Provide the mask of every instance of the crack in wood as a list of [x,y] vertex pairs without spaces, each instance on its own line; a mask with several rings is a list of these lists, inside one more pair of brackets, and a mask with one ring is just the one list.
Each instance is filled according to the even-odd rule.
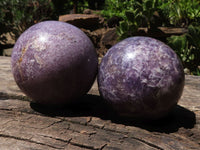
[[56,124],[58,124],[63,122],[66,121],[62,119],[58,121],[56,121],[52,123],[46,127],[42,128],[43,129],[49,128],[50,127]]
[[66,143],[68,146],[68,144],[79,147],[79,148],[83,148],[95,150],[103,150],[103,148],[108,144],[104,144],[102,147],[98,148],[95,148],[95,147],[83,144],[76,142],[71,141],[74,139],[72,138],[71,138],[68,140],[64,140],[59,138],[55,138],[51,136],[41,135],[41,136],[50,138],[56,140]]
[[88,121],[87,119],[87,124],[91,122],[92,121],[92,117],[89,117]]
[[[179,134],[175,133],[173,133],[174,136],[178,138],[185,139],[187,139],[196,143],[200,145],[200,141],[199,140],[195,138],[193,140],[193,135],[194,137],[196,133],[193,132],[186,129],[182,129],[182,130],[186,130],[181,134],[179,131]],[[186,133],[187,135],[188,136],[185,135]]]
[[51,136],[41,135],[39,136],[41,136],[50,138],[56,140],[66,143],[67,145],[70,144],[74,146],[76,146],[82,148],[90,149],[95,150],[103,150],[103,148],[105,148],[107,144],[105,144],[99,148],[95,148],[95,147],[82,144],[77,142],[73,142],[73,140],[72,142],[73,138],[71,138],[68,140],[64,140],[59,138],[55,138]]
[[0,110],[5,111],[12,111],[14,109],[4,108],[0,108]]
[[154,144],[141,139],[135,137],[131,137],[131,138],[141,142],[153,148],[155,148],[159,150],[164,150],[164,149]]
[[[47,128],[59,123],[65,122],[69,123],[76,124],[84,126],[93,127],[95,130],[95,128],[98,129],[106,131],[109,131],[115,133],[126,134],[130,133],[127,131],[127,133],[124,129],[124,131],[118,130],[115,128],[114,129],[108,128],[102,128],[95,124],[94,125],[90,123],[90,124],[76,120],[73,120],[73,117],[72,119],[67,117],[57,116],[53,118],[61,119],[50,124],[46,127],[44,128]],[[0,110],[7,111],[12,111],[16,109],[16,111],[18,111],[22,113],[29,114],[33,115],[38,116],[38,113],[39,114],[44,117],[49,117],[49,116],[33,111],[26,111],[29,109],[22,109],[24,110],[13,108],[15,109],[4,108],[0,108]],[[163,148],[159,146],[158,146],[155,144],[143,139],[141,139],[137,137],[133,136],[134,137],[130,137],[147,145],[157,149],[163,150]],[[94,146],[89,146],[90,147],[86,149],[98,149],[94,147],[92,147]],[[86,122],[91,122],[92,118],[91,116]],[[74,146],[79,146],[84,144],[77,143],[79,144],[75,144]],[[69,130],[77,132],[79,131],[71,130],[70,128],[66,129]],[[154,133],[155,135],[159,133]],[[71,145],[73,145],[73,141]],[[87,148],[88,145],[86,145]],[[101,148],[97,148],[99,149]],[[84,146],[83,147],[84,149]]]
[[94,131],[89,133],[89,137],[96,134],[98,132]]
[[59,147],[58,147],[43,143],[34,141],[29,139],[18,137],[9,135],[1,134],[0,133],[0,137],[7,138],[16,139],[14,140],[24,141],[35,144],[46,146],[51,148],[60,149],[64,149]]
[[[59,123],[65,122],[65,121],[69,123],[81,125],[91,127],[102,130],[111,132],[115,133],[119,133],[125,135],[126,135],[130,132],[122,131],[120,131],[116,129],[104,128],[102,128],[96,125],[88,124],[83,123],[76,120],[72,120],[64,117],[65,118],[61,117],[56,117],[58,120],[59,118],[62,120],[57,121],[52,123],[46,127],[44,128],[47,128]],[[156,145],[152,143],[145,141],[147,140],[140,139],[136,137],[130,137],[132,138],[147,145],[160,150],[163,150],[163,148]],[[19,110],[22,112],[26,114],[29,114],[37,116],[38,114],[38,113],[30,112],[29,112],[22,110],[23,111]],[[71,131],[79,133],[79,131],[76,131],[72,129],[68,128],[67,129],[67,130],[71,130]],[[1,110],[8,111],[14,111],[10,109],[5,109],[7,108]],[[89,146],[88,150],[89,149],[93,149],[95,147]],[[41,115],[45,117],[46,117],[48,116],[39,113]],[[76,144],[74,146],[79,146],[82,144]],[[154,133],[157,134],[159,133]],[[72,144],[73,145],[73,141]],[[98,149],[100,149],[99,147]],[[91,118],[92,120],[92,117]],[[86,146],[87,148],[87,145]],[[84,149],[84,146],[83,147]]]
[[[131,138],[143,143],[147,145],[160,150],[165,150],[163,149],[162,148],[158,146],[148,142],[144,140],[140,139],[136,137],[131,137]],[[85,145],[78,143],[73,142],[69,142],[71,145],[78,146],[78,147],[90,149],[95,150],[100,150],[100,148],[95,148],[92,146]],[[68,120],[68,119],[63,118],[62,120],[57,121],[53,123],[48,126],[49,127],[58,123],[60,123],[66,121],[72,123],[78,124],[81,125],[86,126],[86,124],[81,123],[83,124],[80,123],[82,122]],[[124,134],[128,134],[128,132],[124,132],[110,129],[102,128],[104,129],[97,127],[99,126],[93,125],[89,124],[91,125],[87,125],[88,126],[89,126],[100,129],[101,130],[108,131],[116,133]],[[74,131],[72,132],[76,132],[80,133],[77,131],[73,130],[69,128],[69,130]],[[25,113],[29,114],[33,114],[31,113],[29,113],[25,112]]]
[[[84,148],[94,150],[100,150],[100,148],[96,148],[92,146],[86,145],[79,143],[70,141],[69,144],[74,145],[72,146],[77,146],[81,148]],[[72,138],[72,140],[73,140],[73,139]]]
[[30,99],[26,96],[13,94],[8,93],[0,92],[0,98],[2,98],[6,100],[7,99],[15,99],[25,101],[29,101],[30,103]]
[[103,150],[108,144],[104,144],[99,150]]
[[[131,138],[143,143],[151,147],[155,148],[159,150],[164,150],[164,149],[152,143],[146,141],[138,138],[136,137],[131,137]],[[92,126],[92,127],[107,131],[112,131],[110,132],[125,134],[125,135],[129,133],[127,132],[123,132],[115,130],[110,129],[100,128],[95,125],[90,125],[92,124],[88,125],[88,126]],[[70,123],[76,123],[82,125],[78,122],[73,121]],[[71,121],[67,120],[65,120],[69,122]],[[105,147],[107,145],[106,143]]]
[[72,139],[71,137],[69,140],[65,140],[60,138],[56,138],[51,136],[43,135],[39,134],[40,136],[49,138],[55,140],[63,142],[67,144],[69,144]]

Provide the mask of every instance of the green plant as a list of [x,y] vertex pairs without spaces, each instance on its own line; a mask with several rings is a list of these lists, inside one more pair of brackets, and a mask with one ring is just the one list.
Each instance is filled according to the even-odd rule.
[[149,30],[151,27],[151,19],[156,11],[159,11],[159,0],[144,0],[140,3],[138,3],[138,6],[137,6],[142,13],[143,18],[146,20],[147,26]]
[[122,39],[137,34],[138,28],[142,26],[145,23],[148,29],[148,30],[155,26],[155,23],[152,27],[152,23],[151,20],[153,16],[156,11],[159,11],[159,0],[144,0],[140,2],[139,1],[135,1],[133,5],[132,10],[125,10],[123,18],[123,21],[121,21],[119,27],[117,28],[117,32],[121,40]]
[[188,33],[185,34],[181,36],[172,36],[168,38],[167,37],[168,45],[171,46],[180,58],[182,62],[184,67],[189,69],[192,73],[197,75],[199,70],[200,62],[200,27],[198,26],[194,26],[190,25],[188,28]]
[[121,18],[125,17],[125,14],[126,10],[132,11],[133,9],[134,11],[134,7],[136,0],[106,0],[105,2],[105,6],[103,10],[102,9],[101,13],[106,19],[110,18],[114,16],[121,17]]
[[200,76],[200,68],[199,67],[196,69],[197,70],[191,73],[198,76]]
[[137,33],[139,26],[140,28],[142,16],[138,9],[134,10],[136,11],[126,11],[125,14],[126,19],[124,19],[124,20],[120,22],[119,27],[117,27],[117,33],[119,36],[119,40],[121,40],[134,35]]
[[160,25],[174,26],[179,27],[188,27],[189,23],[190,24],[196,25],[194,26],[200,25],[200,1],[198,0],[143,0],[106,0],[105,3],[105,7],[103,11],[101,11],[101,14],[107,19],[112,18],[110,17],[116,16],[122,18],[122,20],[119,25],[117,32],[121,40],[122,39],[137,34],[138,28],[142,26],[144,27],[145,25],[149,29],[155,28],[157,24],[152,20],[153,16],[156,11],[159,15],[162,22]]
[[163,13],[166,18],[168,18],[171,25],[182,27],[187,27],[189,24],[194,23],[198,23],[200,20],[200,1],[198,0],[169,0],[167,1],[165,0],[161,2],[161,4],[160,8],[161,8]]
[[12,37],[16,40],[22,32],[32,25],[38,22],[45,20],[52,19],[54,15],[53,2],[52,4],[51,0],[22,0],[24,1],[16,0],[2,0],[4,1],[0,1],[0,24],[6,29],[2,32],[6,33],[7,32],[11,33]]

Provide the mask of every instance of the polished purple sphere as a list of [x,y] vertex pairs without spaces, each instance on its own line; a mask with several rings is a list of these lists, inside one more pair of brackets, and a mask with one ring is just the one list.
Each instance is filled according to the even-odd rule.
[[98,80],[99,90],[101,95],[120,115],[125,116],[140,118],[144,118],[155,119],[159,118],[167,114],[177,103],[182,94],[185,79],[184,74],[183,67],[179,59],[173,50],[168,46],[160,41],[152,38],[146,37],[136,37],[128,38],[120,42],[109,49],[107,53],[103,58],[99,68]]
[[65,104],[71,102],[76,99],[88,92],[92,85],[95,79],[97,72],[98,61],[96,52],[92,42],[81,30],[74,26],[63,22],[55,21],[45,21],[40,23],[33,25],[22,34],[17,41],[13,49],[12,58],[12,71],[16,82],[20,89],[29,97],[34,101],[38,103],[45,104]]

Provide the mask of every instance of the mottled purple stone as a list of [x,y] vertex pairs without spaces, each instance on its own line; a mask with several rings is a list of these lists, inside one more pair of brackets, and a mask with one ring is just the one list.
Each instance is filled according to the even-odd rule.
[[81,30],[74,26],[63,22],[55,21],[45,21],[34,25],[28,29],[20,36],[15,45],[13,50],[12,57],[12,71],[16,82],[20,89],[35,102],[43,104],[65,104],[70,102],[86,93],[91,87],[93,83],[97,73],[97,69],[98,61],[96,52],[94,46],[90,40]]
[[125,116],[140,118],[156,119],[162,117],[168,113],[177,103],[182,94],[185,79],[182,65],[179,59],[175,53],[170,47],[163,43],[155,39],[147,37],[132,37],[126,39],[111,47],[107,53],[103,58],[99,68],[98,80],[99,90],[101,95],[120,115]]

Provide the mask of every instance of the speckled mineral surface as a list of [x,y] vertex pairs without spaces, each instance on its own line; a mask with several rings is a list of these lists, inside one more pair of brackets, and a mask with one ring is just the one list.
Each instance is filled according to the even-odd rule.
[[98,78],[98,82],[100,93],[105,100],[120,114],[126,116],[146,118],[152,119],[161,117],[169,112],[177,103],[182,93],[184,85],[184,74],[182,65],[179,59],[173,50],[169,47],[163,43],[155,39],[147,37],[132,37],[126,39],[122,41],[110,48],[108,52],[104,57],[100,65]]
[[24,93],[30,97],[33,101],[44,104],[60,104],[67,103],[75,99],[84,94],[89,90],[93,83],[97,72],[97,55],[94,46],[90,40],[81,30],[74,26],[63,22],[55,21],[45,21],[32,26],[28,29],[20,36],[15,45],[13,50],[12,57],[12,70],[15,80],[17,84]]

